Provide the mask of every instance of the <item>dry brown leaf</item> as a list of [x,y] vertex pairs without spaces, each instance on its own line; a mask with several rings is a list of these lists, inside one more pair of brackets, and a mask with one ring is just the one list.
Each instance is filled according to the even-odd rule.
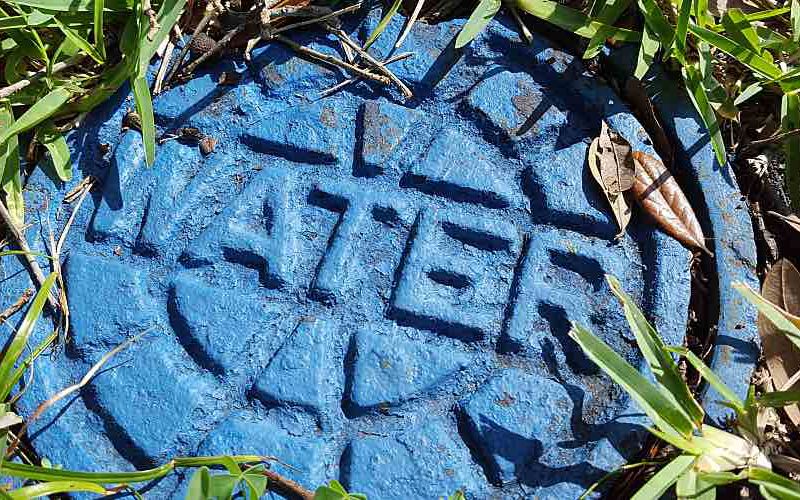
[[605,187],[600,167],[601,159],[598,151],[599,147],[600,138],[595,138],[590,146],[588,156],[588,165],[593,176],[600,186],[612,209],[613,214],[617,222],[620,229],[620,235],[624,232],[631,219],[631,210],[622,192],[612,193]]
[[665,232],[688,247],[699,249],[712,256],[704,243],[705,239],[700,225],[688,200],[669,171],[665,167],[661,161],[643,152],[637,151],[632,155],[637,165],[635,181],[632,190],[637,201]]
[[[800,353],[791,340],[763,315],[759,314],[758,319],[758,329],[767,366],[776,390],[789,389],[784,387],[787,382],[800,368]],[[762,289],[762,297],[793,315],[800,315],[800,274],[794,266],[786,259],[781,259],[773,265],[766,277]],[[800,426],[800,407],[793,405],[784,408],[788,417],[795,426]]]
[[797,215],[791,214],[787,216],[780,214],[776,212],[771,211],[767,212],[774,217],[778,218],[785,222],[791,228],[800,233],[800,219]]
[[600,136],[598,137],[597,154],[599,158],[598,168],[602,178],[602,185],[609,194],[614,195],[630,190],[634,182],[635,165],[632,155],[632,147],[627,141],[603,121]]

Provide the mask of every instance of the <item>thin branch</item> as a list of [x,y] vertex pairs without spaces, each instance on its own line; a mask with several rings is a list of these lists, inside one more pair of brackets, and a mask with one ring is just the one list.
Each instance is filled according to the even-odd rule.
[[756,147],[772,143],[784,141],[782,140],[795,136],[800,135],[800,129],[795,129],[789,131],[773,135],[767,138],[759,140],[752,141],[746,145],[746,148]]
[[[27,87],[37,80],[47,75],[47,69],[43,68],[27,77],[6,87],[0,89],[0,99],[8,97],[14,93]],[[54,74],[75,65],[84,59],[85,55],[81,54],[78,54],[64,61],[54,64],[50,74]]]
[[275,35],[275,39],[287,45],[294,50],[299,53],[318,60],[325,63],[345,69],[363,78],[373,80],[382,84],[387,85],[391,83],[390,79],[382,75],[378,75],[354,65],[348,63],[338,58],[303,46],[282,35]]
[[209,51],[203,54],[189,64],[183,72],[184,75],[189,75],[201,64],[218,53],[227,46],[231,39],[243,31],[245,27],[244,22],[229,32]]
[[270,489],[274,489],[284,493],[289,493],[303,500],[313,500],[314,494],[296,482],[266,468],[263,473],[269,480]]
[[[172,81],[179,71],[185,57],[188,52],[194,38],[196,36],[201,32],[216,15],[216,10],[212,7],[208,7],[204,16],[195,28],[190,38],[182,48],[177,58],[171,71],[164,81],[164,85],[168,85]],[[209,6],[213,6],[213,2],[209,2]]]
[[301,27],[306,26],[325,21],[332,18],[355,11],[361,8],[362,4],[361,2],[355,4],[319,17],[283,26],[282,27],[273,29],[270,33],[274,35],[290,30]]
[[[24,236],[20,231],[4,203],[0,200],[0,217],[8,228],[12,236],[17,247],[24,253],[24,257],[27,262],[34,280],[41,289],[46,279],[38,263],[32,255],[32,252]],[[54,313],[59,311],[58,302],[50,292],[48,295],[48,302]]]
[[34,288],[27,288],[22,294],[15,303],[10,306],[0,313],[0,324],[2,324],[17,312],[23,308],[30,300],[34,294]]
[[343,30],[326,25],[326,29],[338,37],[360,55],[364,59],[368,62],[378,71],[383,74],[393,82],[401,91],[406,98],[414,97],[412,91],[392,72],[383,63],[379,61],[351,39]]
[[[361,81],[361,77],[356,76],[343,81],[319,93],[319,99],[329,96],[347,86],[354,83]],[[393,56],[383,61],[384,66],[413,56],[414,54],[410,52],[403,53]]]

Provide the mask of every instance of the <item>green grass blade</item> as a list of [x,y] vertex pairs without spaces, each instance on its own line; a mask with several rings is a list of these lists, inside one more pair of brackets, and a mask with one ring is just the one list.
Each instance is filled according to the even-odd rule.
[[[600,23],[611,26],[618,20],[621,15],[631,4],[633,0],[610,0],[607,2],[603,2],[594,6],[593,8],[599,8],[599,12],[594,20]],[[585,59],[591,58],[597,56],[604,45],[606,40],[610,35],[610,31],[601,27],[591,38],[583,57]]]
[[712,15],[710,14],[708,0],[694,0],[694,10],[693,14],[695,19],[696,24],[702,27],[713,25],[715,21]]
[[42,128],[38,132],[39,140],[47,149],[50,155],[51,164],[58,178],[65,182],[71,180],[72,176],[72,165],[70,157],[70,151],[63,134],[55,130],[52,126]]
[[791,0],[790,11],[790,17],[792,29],[792,39],[796,44],[800,39],[800,0]]
[[741,45],[756,53],[761,53],[760,40],[755,29],[746,18],[743,12],[737,8],[731,8],[723,14],[722,23],[728,36]]
[[781,70],[771,61],[764,58],[757,53],[731,39],[707,29],[696,26],[690,26],[689,29],[694,35],[732,57],[755,72],[767,78],[777,78],[781,76]]
[[61,493],[80,492],[86,492],[95,493],[103,495],[109,493],[106,489],[94,483],[74,481],[55,481],[51,482],[46,482],[16,489],[9,492],[10,499],[19,500],[26,500],[36,498],[44,497]]
[[681,375],[677,365],[670,354],[660,336],[646,318],[641,310],[635,302],[623,289],[618,279],[607,274],[606,279],[612,291],[622,304],[626,318],[635,337],[638,346],[656,379],[675,401],[678,407],[683,409],[697,428],[701,425],[704,415],[703,409],[694,398],[689,388]]
[[31,305],[19,328],[9,344],[7,349],[0,363],[0,401],[5,401],[13,388],[10,377],[19,358],[24,350],[33,331],[33,329],[41,314],[50,292],[57,277],[57,273],[50,273],[32,301]]
[[644,17],[647,24],[650,28],[657,36],[661,43],[665,47],[670,47],[675,34],[672,27],[664,15],[660,7],[655,0],[637,0],[639,9]]
[[12,137],[31,129],[45,120],[57,112],[72,96],[72,92],[64,87],[60,87],[53,90],[39,100],[32,106],[17,120],[7,129],[0,131],[0,144],[4,143]]
[[684,452],[693,455],[699,455],[703,453],[704,449],[688,438],[684,438],[677,434],[663,432],[654,427],[648,427],[648,432],[667,443]]
[[671,461],[656,474],[639,490],[633,496],[630,500],[651,500],[660,498],[678,479],[682,475],[690,469],[693,465],[696,457],[688,455],[680,455]]
[[629,394],[661,431],[674,433],[688,438],[692,433],[694,426],[690,419],[676,403],[668,398],[639,372],[606,344],[586,329],[574,323],[569,335],[580,345],[585,354]]
[[610,36],[612,32],[604,28],[599,28],[589,41],[587,47],[582,56],[583,59],[590,59],[597,56],[605,45],[606,41]]
[[686,56],[686,37],[687,37],[689,21],[692,10],[693,0],[679,0],[680,3],[679,14],[676,25],[674,43],[674,49],[677,53],[677,57],[680,61],[684,61]]
[[391,20],[398,11],[402,4],[402,0],[395,0],[368,38],[364,46],[364,50],[369,48],[385,30]]
[[616,41],[638,42],[641,38],[641,33],[626,29],[613,27],[593,20],[581,12],[559,4],[550,0],[517,0],[517,6],[521,9],[560,28],[590,39],[597,34],[598,30],[605,29],[609,37]]
[[205,500],[209,498],[210,488],[210,473],[208,468],[204,466],[199,468],[192,476],[186,493],[185,500]]
[[8,30],[25,28],[29,25],[27,20],[25,16],[10,16],[8,17],[0,18],[0,32],[8,31]]
[[103,30],[104,22],[104,0],[94,0],[94,6],[93,19],[94,23],[93,30],[94,44],[98,52],[104,60],[106,56]]
[[744,89],[734,101],[734,105],[738,106],[745,102],[759,93],[763,90],[762,85],[758,82],[757,82],[750,85]]
[[139,46],[139,58],[140,72],[135,76],[143,76],[150,61],[155,54],[158,48],[166,38],[181,15],[187,0],[164,0],[157,14],[157,20],[160,27],[151,40],[147,35],[147,31],[149,27],[146,22],[142,23],[142,28],[144,32],[140,34],[138,42]]
[[[9,387],[14,387],[22,378],[26,370],[28,370],[35,360],[51,345],[58,339],[58,332],[53,332],[40,343],[25,359],[15,370],[13,374],[10,376],[9,383]],[[16,394],[14,398],[18,398],[21,394]]]
[[141,119],[142,135],[144,146],[147,165],[152,166],[155,158],[155,126],[151,95],[145,78],[140,76],[131,81],[137,112]]
[[[44,10],[64,12],[93,12],[94,8],[94,0],[72,0],[68,1],[60,0],[15,0],[18,5]],[[133,7],[133,0],[109,0],[104,4],[105,11],[122,12],[130,12]]]
[[791,390],[768,392],[763,394],[757,398],[756,402],[757,406],[779,408],[798,403],[800,403],[800,389],[789,389]]
[[469,43],[483,30],[499,11],[501,4],[501,0],[481,0],[480,2],[467,21],[456,38],[455,47],[460,49]]
[[763,487],[770,491],[774,495],[785,500],[800,500],[800,484],[767,469],[759,467],[750,467],[747,471],[748,478],[750,482]]
[[99,64],[104,64],[104,59],[94,46],[72,29],[64,24],[56,18],[53,19],[58,27],[70,41],[86,53]]
[[639,48],[636,67],[634,72],[634,76],[639,79],[643,79],[655,59],[655,57],[660,47],[660,44],[657,38],[648,26],[644,26],[642,34],[642,40]]
[[688,65],[683,67],[683,75],[689,96],[692,101],[709,133],[713,148],[715,152],[718,163],[723,166],[726,162],[726,151],[724,142],[716,114],[710,103],[709,98],[703,85],[699,71],[694,66]]
[[49,468],[9,462],[4,462],[0,468],[0,473],[7,476],[39,481],[83,481],[98,484],[125,484],[149,481],[160,478],[172,471],[175,467],[174,462],[169,462],[157,468],[140,471],[128,472],[82,472]]
[[[21,226],[24,222],[25,209],[20,170],[19,157],[18,139],[16,134],[0,146],[0,183],[5,194],[5,203],[15,222]],[[9,103],[0,104],[0,133],[13,125],[13,114]]]
[[759,313],[771,322],[777,328],[786,335],[796,346],[800,348],[800,328],[796,325],[787,317],[785,312],[770,302],[741,282],[735,282],[731,285],[749,302],[757,308]]
[[[784,146],[786,161],[785,179],[789,197],[792,205],[795,210],[800,210],[800,137],[794,136],[786,139]],[[781,112],[781,123],[783,131],[788,131],[800,128],[800,97],[796,94],[786,94],[782,97]]]
[[739,396],[728,387],[700,358],[694,353],[683,347],[667,347],[668,351],[678,354],[686,358],[687,360],[709,384],[712,387],[729,402],[733,404],[739,414],[744,412],[744,403]]

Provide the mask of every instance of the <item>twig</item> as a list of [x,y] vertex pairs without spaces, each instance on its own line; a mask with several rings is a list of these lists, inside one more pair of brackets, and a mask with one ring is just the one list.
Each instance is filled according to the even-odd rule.
[[[35,259],[32,255],[32,251],[28,245],[24,235],[20,231],[6,207],[4,203],[0,201],[0,217],[8,228],[13,238],[15,243],[24,254],[23,254],[29,266],[32,275],[39,288],[41,289],[46,279],[40,267]],[[48,302],[55,314],[59,311],[58,302],[50,292],[48,295]]]
[[350,38],[343,30],[329,26],[325,26],[327,30],[335,35],[354,50],[377,70],[391,80],[401,91],[406,98],[410,98],[414,95],[407,86],[382,63],[375,58]]
[[15,303],[10,306],[0,313],[0,324],[2,324],[17,312],[23,308],[30,300],[34,294],[34,288],[27,288],[22,294]]
[[387,85],[393,82],[387,77],[376,74],[346,62],[337,58],[303,46],[282,35],[275,35],[273,38],[287,45],[294,50],[299,53],[318,60],[325,63],[345,69],[363,78],[373,80],[382,84]]
[[208,24],[212,18],[216,16],[216,11],[213,7],[213,2],[209,2],[207,9],[204,16],[195,28],[190,38],[182,48],[177,59],[176,59],[172,70],[164,81],[164,85],[169,85],[179,71],[184,59],[190,48],[192,41]]
[[[6,87],[0,89],[0,99],[5,98],[16,92],[25,88],[30,85],[36,80],[47,75],[47,69],[43,68],[27,77]],[[84,59],[85,55],[79,54],[64,61],[54,64],[51,71],[51,75],[57,73],[65,69],[75,65]]]
[[298,483],[266,468],[262,473],[268,478],[271,489],[274,484],[274,488],[281,492],[289,493],[303,500],[313,500],[314,494]]
[[144,332],[123,342],[108,352],[86,372],[79,382],[63,389],[40,404],[24,423],[21,428],[16,439],[7,449],[6,456],[10,457],[28,427],[50,407],[62,399],[81,389],[89,383],[97,374],[104,364],[117,354],[138,340],[152,329],[152,327]]
[[506,5],[515,21],[519,26],[522,35],[528,44],[532,43],[533,39],[533,36],[529,29],[521,17],[516,6],[513,2],[507,2]]
[[355,4],[319,17],[283,26],[282,27],[273,29],[270,33],[274,35],[290,30],[301,27],[325,21],[338,16],[355,11],[361,8],[362,4],[361,2]]
[[169,63],[175,48],[174,42],[172,40],[168,40],[166,46],[154,84],[153,89],[153,94],[157,95],[161,93],[163,86],[164,78],[166,77],[166,73],[169,67]]
[[[347,86],[354,83],[361,81],[361,77],[356,76],[343,81],[319,93],[319,99],[329,96]],[[410,52],[403,53],[393,56],[383,61],[384,66],[413,56],[414,54]]]
[[745,146],[745,149],[750,148],[781,141],[787,138],[795,136],[800,135],[800,129],[795,129],[789,131],[773,135],[767,138],[759,140],[752,141]]
[[241,24],[229,32],[209,51],[203,54],[189,64],[183,72],[184,75],[189,75],[201,64],[211,57],[215,55],[225,47],[226,47],[232,38],[242,32],[245,28],[245,24]]

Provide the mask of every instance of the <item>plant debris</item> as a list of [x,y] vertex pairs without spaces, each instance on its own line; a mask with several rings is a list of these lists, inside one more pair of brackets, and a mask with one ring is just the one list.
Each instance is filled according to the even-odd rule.
[[632,190],[636,200],[640,205],[657,223],[665,232],[685,245],[694,249],[699,249],[710,256],[714,256],[705,245],[705,239],[702,229],[688,200],[672,175],[664,166],[662,162],[649,154],[636,150],[632,155],[637,165],[635,181]]
[[601,188],[612,209],[613,214],[620,229],[618,237],[622,235],[630,222],[631,216],[631,211],[623,192],[618,191],[614,192],[606,187],[602,173],[602,163],[605,159],[600,153],[600,138],[595,138],[591,144],[589,150],[588,162],[591,173]]
[[[790,382],[800,371],[800,353],[784,332],[780,330],[763,315],[759,313],[758,322],[758,329],[762,344],[763,353],[775,390],[787,390],[796,384]],[[781,259],[773,265],[766,277],[762,287],[762,294],[765,299],[776,306],[793,315],[800,315],[800,273],[787,259]],[[795,427],[800,427],[800,407],[793,405],[784,408],[787,416]]]
[[632,154],[632,147],[627,141],[603,121],[600,135],[598,139],[597,152],[599,156],[599,170],[604,188],[611,194],[617,194],[627,191],[633,186],[636,168]]
[[631,210],[625,193],[630,192],[639,204],[656,222],[666,233],[692,249],[698,249],[713,256],[705,245],[705,239],[699,223],[689,202],[673,177],[660,160],[644,152],[634,151],[630,143],[603,121],[600,136],[594,139],[589,147],[588,162],[591,173],[601,188],[611,207],[620,229],[619,238],[625,230],[631,219]]

